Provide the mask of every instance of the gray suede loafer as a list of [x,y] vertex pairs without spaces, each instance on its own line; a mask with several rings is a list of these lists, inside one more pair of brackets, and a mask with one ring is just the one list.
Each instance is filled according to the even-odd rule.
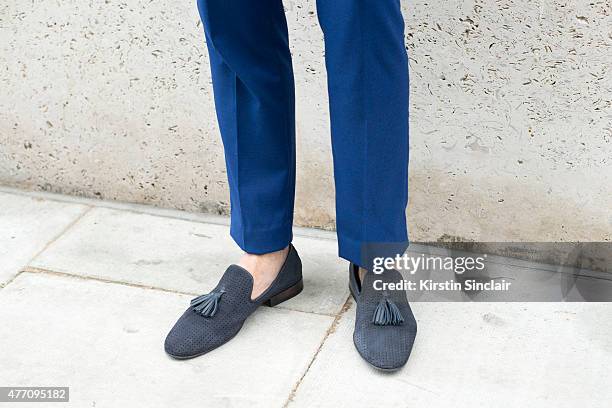
[[410,355],[415,339],[417,331],[417,324],[409,304],[404,290],[375,290],[382,287],[381,283],[400,282],[403,278],[397,270],[386,270],[381,274],[375,274],[368,271],[365,275],[362,283],[359,279],[359,269],[357,265],[351,264],[349,268],[349,287],[357,306],[355,328],[353,338],[356,349],[365,360],[377,369],[388,371],[394,371],[405,365]]
[[301,262],[298,254],[294,247],[290,245],[287,257],[276,278],[267,290],[256,299],[251,300],[253,281],[252,275],[240,266],[234,265],[229,266],[216,287],[209,293],[198,297],[192,300],[190,306],[179,319],[169,333],[165,341],[165,351],[172,357],[178,359],[189,359],[205,354],[224,344],[230,340],[239,332],[247,318],[261,305],[274,306],[287,300],[299,294],[303,287]]

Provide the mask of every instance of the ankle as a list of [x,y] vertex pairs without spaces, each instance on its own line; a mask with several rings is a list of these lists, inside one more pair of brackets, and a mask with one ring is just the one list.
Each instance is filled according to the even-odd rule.
[[[238,264],[254,275],[277,273],[284,262],[287,256],[289,250],[288,246],[283,249],[265,254],[256,254],[244,253]],[[277,269],[275,272],[274,269]]]
[[367,272],[367,270],[361,267],[359,267],[358,275],[359,279],[359,281],[363,283],[365,276]]
[[252,275],[253,281],[252,299],[256,298],[264,292],[271,284],[277,276],[287,257],[289,250],[289,246],[281,250],[265,254],[253,254],[245,253],[237,264],[242,267]]

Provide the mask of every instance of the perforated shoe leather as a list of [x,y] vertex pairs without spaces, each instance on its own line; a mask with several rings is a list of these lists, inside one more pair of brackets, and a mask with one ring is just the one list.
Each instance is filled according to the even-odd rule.
[[165,341],[165,351],[172,357],[179,359],[186,359],[196,357],[207,353],[229,341],[239,332],[247,318],[261,305],[274,306],[295,296],[300,293],[303,287],[301,261],[297,252],[291,244],[287,257],[276,278],[267,290],[256,299],[251,300],[253,281],[252,275],[248,271],[237,265],[230,265],[227,269],[216,287],[208,294],[200,296],[192,300],[190,305],[170,331]]
[[[400,282],[403,278],[397,270],[385,270],[382,274],[366,273],[363,282],[359,282],[359,270],[358,266],[351,264],[349,268],[349,287],[357,305],[355,328],[353,337],[354,345],[361,356],[369,363],[378,369],[391,371],[399,369],[406,364],[412,350],[417,331],[417,323],[409,304],[404,290],[375,290],[374,283],[377,279],[387,283],[394,282]],[[383,287],[378,282],[377,287]]]

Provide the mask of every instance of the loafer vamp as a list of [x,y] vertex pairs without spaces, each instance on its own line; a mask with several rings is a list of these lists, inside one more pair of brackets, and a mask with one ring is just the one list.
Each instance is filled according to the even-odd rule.
[[[385,291],[375,290],[373,286],[375,280],[381,280],[385,282],[399,282],[402,278],[398,271],[391,270],[379,275],[370,273],[366,274],[360,294],[356,298],[357,306],[355,330],[353,338],[357,350],[366,361],[378,368],[390,370],[396,369],[404,365],[409,357],[415,340],[417,329],[417,324],[407,299],[405,291],[401,290]],[[398,325],[378,325],[373,323],[373,317],[378,304],[384,298],[391,300],[398,308],[403,319],[402,323]]]
[[171,330],[166,339],[165,346],[166,352],[173,356],[181,358],[196,356],[213,350],[226,342],[236,335],[248,317],[254,312],[259,305],[249,299],[252,289],[252,277],[243,269],[232,265],[227,270],[213,292],[223,291],[218,303],[217,309],[214,316],[206,317],[199,313],[191,306],[182,315]]

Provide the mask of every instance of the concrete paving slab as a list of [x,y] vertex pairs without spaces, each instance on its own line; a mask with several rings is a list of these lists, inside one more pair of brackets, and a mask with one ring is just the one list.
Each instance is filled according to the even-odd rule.
[[[228,265],[238,260],[241,252],[229,235],[229,228],[225,226],[101,208],[94,208],[72,229],[31,262],[31,266],[61,272],[150,286],[196,294],[205,293],[214,287]],[[338,258],[335,241],[296,236],[294,243],[303,258],[305,289],[301,295],[279,306],[288,309],[326,314],[333,314],[340,310],[348,295],[346,263]]]
[[148,407],[279,407],[283,405],[295,384],[306,369],[332,321],[332,317],[273,308],[261,308],[246,323],[240,334],[228,344],[204,356],[189,361],[176,361],[166,356],[163,350],[163,341],[167,331],[188,304],[189,296],[104,282],[40,273],[23,273],[0,293],[0,326],[11,333],[0,337],[0,383],[4,386],[70,386],[70,407]]
[[[196,212],[154,206],[150,204],[143,204],[128,202],[117,201],[54,193],[43,191],[31,191],[15,188],[0,185],[0,192],[1,192],[38,198],[46,200],[82,204],[93,207],[97,207],[129,211],[192,221],[230,226],[230,220],[228,216],[210,213]],[[335,240],[336,236],[335,231],[304,227],[294,226],[293,230],[295,235],[322,239]]]
[[52,240],[63,231],[89,207],[83,205],[52,202],[20,195],[0,193],[0,287],[7,282],[18,273],[20,269]]
[[335,332],[329,337],[297,390],[290,407],[332,406],[337,407],[537,407],[572,408],[580,406],[607,407],[612,399],[612,390],[609,386],[609,369],[612,364],[612,303],[414,303],[413,308],[419,324],[419,334],[409,364],[398,373],[386,374],[369,367],[360,357],[352,345],[355,305],[343,316]]

